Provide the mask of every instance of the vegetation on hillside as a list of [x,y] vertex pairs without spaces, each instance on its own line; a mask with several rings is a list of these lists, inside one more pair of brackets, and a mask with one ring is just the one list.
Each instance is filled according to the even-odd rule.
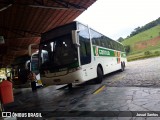
[[[126,45],[124,46],[129,46],[130,48],[130,54],[135,52],[137,51],[141,51],[141,50],[143,51],[144,49],[151,48],[152,46],[150,46],[150,44],[152,45],[151,42],[152,44],[152,40],[154,42],[156,43],[154,46],[153,47],[156,48],[154,47],[158,45],[160,41],[158,38],[157,43],[155,42],[157,41],[154,41],[154,39],[158,36],[160,36],[160,25],[158,25],[150,29],[140,33],[132,37],[126,39],[122,41],[122,44]],[[146,43],[146,48],[142,49],[138,48],[141,46],[143,47]],[[140,45],[139,46],[139,47],[136,46]],[[158,43],[158,39],[159,40],[159,41]]]
[[135,28],[133,32],[132,31],[129,37],[131,37],[137,34],[139,34],[139,33],[147,30],[160,24],[160,16],[159,18],[141,27],[139,27]]
[[[129,38],[138,34],[152,28],[158,25],[160,25],[160,16],[159,18],[141,27],[138,27],[134,29],[135,30],[131,32],[129,36],[126,37]],[[121,36],[117,41],[122,42],[124,40],[126,39],[123,39]],[[160,36],[160,31],[159,34]]]
[[129,61],[131,60],[135,60],[139,59],[152,57],[156,56],[160,56],[160,18],[158,18],[158,19],[149,23],[144,26],[141,27],[137,27],[130,35],[130,36],[125,39],[121,38],[120,38],[117,40],[123,43],[121,44],[124,44],[127,54],[127,57]]

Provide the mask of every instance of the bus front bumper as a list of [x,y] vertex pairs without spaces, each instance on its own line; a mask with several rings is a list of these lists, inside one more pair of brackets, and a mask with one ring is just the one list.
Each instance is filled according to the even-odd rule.
[[45,85],[59,85],[63,84],[76,83],[82,83],[83,81],[82,73],[81,70],[77,70],[77,71],[70,73],[69,73],[65,75],[58,76],[48,77],[41,77],[42,83]]

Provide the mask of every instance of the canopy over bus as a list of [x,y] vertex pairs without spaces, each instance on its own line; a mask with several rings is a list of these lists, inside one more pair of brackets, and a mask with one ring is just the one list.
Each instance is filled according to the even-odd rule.
[[32,43],[39,43],[41,33],[43,33],[55,27],[68,23],[72,21],[83,12],[97,0],[0,0],[0,38],[4,38],[5,42],[3,45],[0,41],[0,67],[4,67],[12,63],[16,57],[18,57],[22,55],[28,54],[28,45]]

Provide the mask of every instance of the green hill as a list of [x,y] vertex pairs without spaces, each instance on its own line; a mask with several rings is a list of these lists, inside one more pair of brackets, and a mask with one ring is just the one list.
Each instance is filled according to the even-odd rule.
[[154,51],[159,51],[160,53],[160,25],[158,25],[145,31],[135,35],[122,41],[122,44],[124,44],[124,46],[130,46],[130,51],[128,55],[128,58],[137,56],[141,56],[144,55],[145,52],[148,51],[151,53],[156,52]]

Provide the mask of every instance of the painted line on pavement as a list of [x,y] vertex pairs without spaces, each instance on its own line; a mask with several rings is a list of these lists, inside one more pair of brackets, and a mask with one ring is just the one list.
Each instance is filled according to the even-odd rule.
[[105,90],[103,89],[107,86],[103,85],[102,86],[98,88],[98,89],[93,92],[93,94],[97,94],[101,92],[103,90]]

